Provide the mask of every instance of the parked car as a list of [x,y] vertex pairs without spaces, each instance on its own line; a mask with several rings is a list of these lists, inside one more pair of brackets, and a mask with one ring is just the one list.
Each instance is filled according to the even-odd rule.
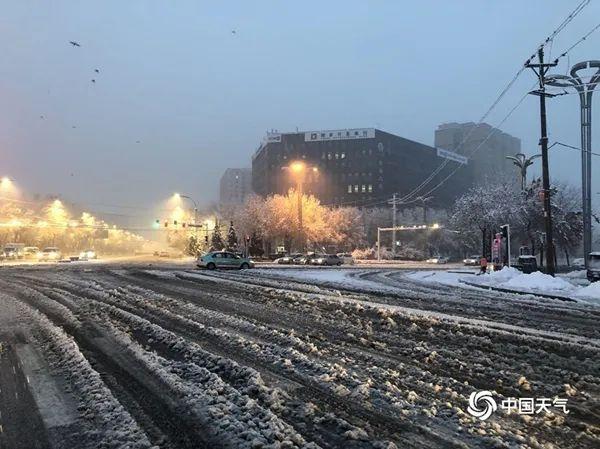
[[324,256],[323,254],[312,253],[308,253],[300,258],[299,260],[299,264],[304,265],[310,265],[314,259],[316,259],[320,258]]
[[591,282],[597,282],[600,278],[600,252],[593,252],[589,254],[587,274],[587,279]]
[[35,259],[39,257],[39,253],[40,251],[38,247],[34,246],[28,246],[24,248],[24,258],[27,259]]
[[301,264],[305,257],[304,255],[300,254],[293,258],[292,263],[295,264]]
[[427,263],[438,264],[444,264],[448,263],[449,259],[449,258],[444,256],[438,255],[436,255],[426,260]]
[[206,268],[210,270],[217,268],[225,268],[246,269],[254,267],[254,262],[249,258],[239,256],[230,252],[222,251],[217,251],[213,252],[210,252],[198,258],[197,265],[200,268]]
[[85,250],[80,253],[79,258],[81,260],[88,260],[97,259],[97,255],[95,251],[93,250],[87,249],[89,250]]
[[61,259],[62,258],[62,254],[58,247],[45,247],[39,254],[39,260],[42,261],[57,261]]
[[576,258],[572,260],[571,265],[572,267],[577,268],[581,268],[581,269],[585,268],[585,259],[583,258]]
[[347,253],[338,253],[337,256],[342,260],[343,264],[348,265],[352,265],[356,262],[355,261],[351,254]]
[[479,266],[482,256],[478,255],[471,255],[463,260],[463,264],[467,266]]
[[342,265],[343,262],[338,255],[334,254],[326,254],[328,255],[323,255],[320,257],[312,259],[311,262],[314,265],[338,266]]
[[296,254],[292,254],[276,259],[275,262],[279,264],[292,264],[294,263],[294,259],[301,257],[302,257],[302,254],[298,253]]
[[168,258],[170,257],[170,253],[167,251],[160,251],[159,253],[159,257]]
[[4,258],[9,260],[13,260],[22,259],[24,256],[24,251],[25,245],[21,243],[8,243],[4,245],[3,252]]

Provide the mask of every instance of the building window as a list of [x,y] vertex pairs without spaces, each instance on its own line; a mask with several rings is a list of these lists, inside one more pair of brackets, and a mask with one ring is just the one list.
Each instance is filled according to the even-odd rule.
[[347,188],[348,193],[352,193],[352,185],[348,185],[348,190]]
[[345,157],[345,152],[342,152],[340,157],[342,158],[340,159],[344,159]]
[[321,158],[324,159],[326,158],[326,153],[324,152],[322,152],[322,154]]
[[326,136],[326,134],[325,133],[321,133],[321,138],[325,138]]
[[363,136],[366,137],[367,135],[367,131],[365,130],[363,130]]
[[372,184],[369,184],[368,187],[368,192],[371,193],[372,193],[373,189],[373,188]]
[[335,159],[339,159],[339,153],[336,152],[335,155]]
[[364,183],[361,187],[361,192],[364,193],[366,192],[366,186]]
[[332,159],[332,153],[327,153],[327,159],[330,160]]
[[381,168],[379,168],[379,173],[382,174],[383,173],[383,169]]
[[356,184],[354,186],[354,192],[357,193],[359,192],[359,186],[360,185]]

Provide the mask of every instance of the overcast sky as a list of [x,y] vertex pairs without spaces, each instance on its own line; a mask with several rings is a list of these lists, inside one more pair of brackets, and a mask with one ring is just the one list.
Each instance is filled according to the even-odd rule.
[[[479,1],[312,1],[294,2],[272,1],[27,1],[3,1],[0,19],[0,174],[9,174],[25,192],[58,193],[71,200],[94,205],[97,210],[108,210],[106,205],[152,206],[176,191],[188,193],[205,204],[218,198],[218,180],[226,167],[250,166],[250,157],[268,128],[284,131],[360,127],[375,127],[431,145],[437,124],[449,121],[478,121],[522,63],[580,1],[515,0]],[[572,94],[548,100],[550,139],[579,146],[578,97]],[[539,108],[537,97],[529,96],[502,128],[521,139],[524,153],[538,152]],[[595,26],[600,16],[600,2],[594,1],[554,40],[552,55],[558,54]],[[551,176],[580,185],[579,153],[554,147],[551,156]],[[526,71],[487,121],[495,126],[535,82],[533,73]],[[564,74],[567,64],[600,57],[600,30],[564,58],[555,72]],[[597,93],[594,140],[600,143],[600,99]],[[598,179],[600,161],[594,157],[594,180]],[[71,39],[82,47],[70,46]]]

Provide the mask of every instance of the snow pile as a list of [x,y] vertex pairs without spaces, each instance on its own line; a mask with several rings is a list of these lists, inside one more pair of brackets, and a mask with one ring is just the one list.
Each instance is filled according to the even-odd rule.
[[497,284],[510,281],[512,279],[522,275],[522,272],[512,267],[504,267],[499,271],[493,271],[487,275],[487,279],[492,283]]
[[502,284],[505,288],[513,288],[537,291],[557,291],[568,292],[576,288],[575,286],[563,279],[551,276],[538,271],[530,274],[522,274],[509,280],[509,281]]
[[584,300],[589,300],[600,305],[600,282],[593,282],[589,286],[581,288],[574,294],[575,297]]

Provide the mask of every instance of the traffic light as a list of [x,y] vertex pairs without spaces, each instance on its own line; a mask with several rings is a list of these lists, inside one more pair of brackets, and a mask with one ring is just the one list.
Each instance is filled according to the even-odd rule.
[[499,229],[501,229],[502,237],[506,239],[508,238],[509,232],[509,227],[508,225],[504,225]]

